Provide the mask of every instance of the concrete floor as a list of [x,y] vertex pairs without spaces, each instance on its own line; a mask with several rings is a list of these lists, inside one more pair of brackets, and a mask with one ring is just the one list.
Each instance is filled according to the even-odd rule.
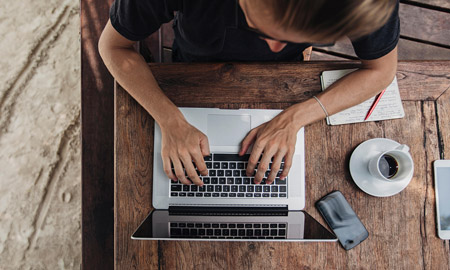
[[0,269],[79,269],[81,261],[81,189],[80,146],[80,56],[79,33],[79,0],[51,0],[41,1],[23,0],[21,1],[3,1],[0,6],[0,115]]

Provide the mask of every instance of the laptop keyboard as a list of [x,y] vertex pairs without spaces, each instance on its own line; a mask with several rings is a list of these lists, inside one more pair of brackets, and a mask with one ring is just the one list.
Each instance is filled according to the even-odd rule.
[[170,222],[170,238],[184,238],[229,239],[287,239],[287,223],[189,223],[177,222],[179,223]]
[[281,163],[281,167],[274,181],[270,185],[265,183],[266,177],[269,176],[272,163],[269,164],[269,170],[266,172],[261,184],[254,184],[254,177],[247,177],[246,171],[249,155],[240,156],[236,154],[213,154],[204,158],[208,171],[208,176],[204,176],[198,175],[205,185],[201,187],[194,185],[185,185],[180,182],[171,182],[170,193],[171,197],[176,197],[197,198],[201,197],[212,198],[287,198],[287,176],[283,181],[279,177],[284,166],[284,162]]

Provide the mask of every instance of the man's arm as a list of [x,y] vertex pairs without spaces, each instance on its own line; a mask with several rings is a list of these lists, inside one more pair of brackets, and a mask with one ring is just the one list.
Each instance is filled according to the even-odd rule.
[[[207,175],[207,169],[203,157],[209,154],[209,146],[207,137],[202,133],[188,123],[178,108],[167,98],[158,85],[148,65],[140,54],[133,49],[134,41],[130,41],[119,34],[112,26],[109,20],[103,31],[99,41],[99,52],[106,66],[114,77],[128,93],[146,109],[160,126],[162,133],[162,155],[165,173],[173,180],[179,179],[183,184],[190,184],[185,175],[183,168],[184,167],[189,178],[197,185],[202,185],[202,182],[198,176],[192,162],[194,161],[202,175]],[[171,162],[175,170],[175,174],[173,174],[171,167]]]
[[[296,140],[296,135],[300,128],[314,122],[323,119],[326,115],[319,103],[314,99],[310,99],[304,102],[293,105],[285,110],[272,120],[252,130],[242,142],[240,154],[244,154],[252,143],[254,144],[247,168],[247,174],[252,175],[260,156],[262,156],[255,178],[255,183],[260,183],[267,169],[270,161],[273,157],[272,169],[267,181],[269,183],[273,182],[278,171],[283,158],[285,158],[285,164],[284,169],[280,177],[282,179],[286,177],[292,164],[292,160],[294,152]],[[391,83],[396,73],[397,67],[397,47],[386,55],[380,58],[373,60],[362,60],[362,67],[342,78],[329,87],[326,91],[317,96],[326,109],[329,115],[331,115],[360,103],[379,93]]]

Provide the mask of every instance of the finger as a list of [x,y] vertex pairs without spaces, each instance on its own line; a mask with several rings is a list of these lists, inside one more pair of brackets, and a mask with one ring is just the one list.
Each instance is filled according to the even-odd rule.
[[246,170],[247,176],[251,177],[254,175],[254,171],[264,148],[264,144],[259,142],[260,141],[256,141],[253,148],[249,158],[247,168]]
[[280,176],[281,181],[282,180],[285,179],[288,175],[290,169],[292,165],[293,156],[294,152],[292,151],[288,151],[288,152],[285,156],[285,158],[284,167],[282,172]]
[[256,128],[252,130],[251,130],[244,139],[241,143],[241,149],[239,153],[240,156],[244,155],[247,151],[250,146],[254,141],[256,138],[257,132]]
[[[202,153],[201,155],[201,151],[195,151],[191,153],[191,155],[199,173],[202,175],[206,176],[208,175],[208,171]],[[198,150],[200,150],[199,148]]]
[[270,184],[274,181],[276,176],[279,171],[283,157],[285,156],[285,151],[279,151],[274,157],[272,164],[270,173],[268,177],[267,178],[266,183]]
[[208,138],[204,135],[200,137],[200,146],[201,152],[203,156],[208,156],[210,155],[210,151]]
[[271,149],[267,151],[264,151],[263,155],[257,169],[257,171],[255,175],[254,182],[255,183],[259,184],[265,176],[266,171],[268,170],[269,164],[273,156],[276,152],[276,150]]
[[194,167],[191,156],[188,154],[186,154],[181,156],[181,161],[182,161],[188,177],[193,183],[199,186],[202,186],[203,184],[197,173],[197,172]]
[[190,185],[191,183],[186,177],[183,167],[178,157],[173,157],[175,158],[171,158],[172,162],[174,166],[175,173],[178,180],[182,183],[186,185]]
[[169,157],[168,156],[164,156],[162,157],[163,163],[163,168],[165,173],[171,180],[176,181],[177,181],[177,178],[175,174],[173,173],[171,165],[171,161]]

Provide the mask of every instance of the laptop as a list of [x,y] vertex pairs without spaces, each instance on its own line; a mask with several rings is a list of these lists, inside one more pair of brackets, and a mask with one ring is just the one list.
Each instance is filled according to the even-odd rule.
[[[208,171],[208,176],[200,176],[204,184],[202,187],[171,181],[164,173],[161,155],[161,131],[159,126],[155,123],[153,177],[153,210],[141,224],[132,236],[132,239],[149,240],[198,240],[253,241],[337,241],[336,237],[304,211],[305,201],[305,165],[304,128],[298,132],[295,151],[291,168],[287,177],[282,180],[277,176],[273,183],[267,184],[264,178],[261,184],[255,185],[252,177],[246,176],[246,168],[251,149],[243,156],[239,156],[240,144],[250,130],[274,118],[281,110],[242,109],[236,110],[212,108],[180,108],[187,121],[201,131],[208,137],[211,155],[204,158]],[[283,160],[281,167],[285,166]],[[270,172],[266,172],[266,178]]]

